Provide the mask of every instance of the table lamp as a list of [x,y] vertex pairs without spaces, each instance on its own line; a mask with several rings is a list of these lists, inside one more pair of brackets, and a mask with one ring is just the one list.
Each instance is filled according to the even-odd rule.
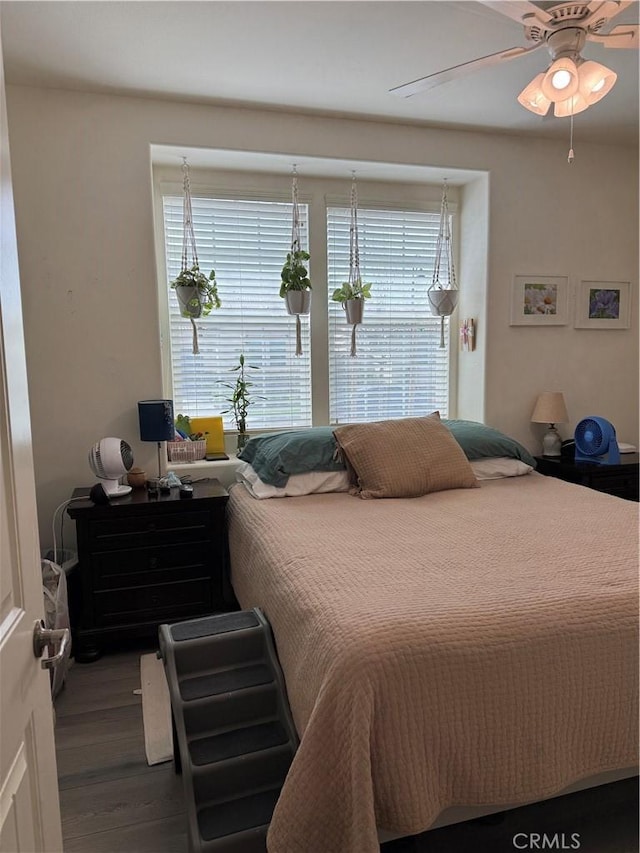
[[538,396],[530,422],[548,424],[548,429],[543,437],[542,446],[543,456],[561,456],[561,438],[555,427],[555,423],[563,423],[569,420],[564,398],[562,392],[553,392],[545,391]]
[[140,437],[141,441],[152,441],[157,442],[158,463],[158,478],[162,478],[161,461],[161,442],[173,440],[175,435],[173,404],[173,400],[144,400],[138,402]]

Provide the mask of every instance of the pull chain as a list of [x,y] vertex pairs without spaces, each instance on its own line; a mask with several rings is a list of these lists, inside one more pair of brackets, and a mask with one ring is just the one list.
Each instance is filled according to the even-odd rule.
[[572,111],[570,118],[570,149],[568,155],[567,161],[570,165],[573,163],[575,155],[574,156],[573,141],[573,130],[574,116]]

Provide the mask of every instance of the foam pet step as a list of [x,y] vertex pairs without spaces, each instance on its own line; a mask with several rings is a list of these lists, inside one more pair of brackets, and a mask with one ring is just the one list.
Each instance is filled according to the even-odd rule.
[[169,689],[177,750],[184,783],[190,853],[265,853],[268,826],[283,783],[299,742],[289,709],[283,677],[278,661],[269,624],[260,610],[255,609],[191,620],[159,627],[160,655],[164,663]]

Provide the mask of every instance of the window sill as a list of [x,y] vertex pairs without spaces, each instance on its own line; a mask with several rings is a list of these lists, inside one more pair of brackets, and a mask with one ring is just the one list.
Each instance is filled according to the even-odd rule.
[[210,477],[218,479],[225,488],[236,482],[235,477],[235,471],[240,461],[235,455],[229,454],[229,460],[209,461],[202,460],[190,463],[167,463],[167,471],[172,471],[180,478],[188,476],[194,480],[205,477]]

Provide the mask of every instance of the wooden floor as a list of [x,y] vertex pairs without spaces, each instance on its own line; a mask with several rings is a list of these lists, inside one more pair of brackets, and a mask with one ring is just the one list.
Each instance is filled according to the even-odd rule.
[[106,655],[91,664],[73,664],[67,676],[65,687],[56,699],[56,741],[64,847],[66,853],[187,853],[187,841],[181,776],[175,775],[172,762],[148,767],[144,749],[141,697],[133,692],[140,688],[140,655],[153,649],[149,648]]
[[[172,762],[148,767],[144,751],[141,697],[133,691],[140,688],[139,655],[155,649],[148,647],[106,655],[92,664],[73,664],[68,674],[65,687],[56,700],[56,736],[61,807],[65,853],[187,853],[187,843],[181,777],[175,775]],[[581,853],[638,853],[638,787],[635,779],[507,812],[495,819],[465,823],[382,845],[382,853],[512,853],[527,840],[517,833],[557,834],[554,845],[542,847],[542,839],[525,849],[579,849]],[[572,833],[579,833],[579,848],[572,847]],[[325,853],[348,853],[329,850]]]

